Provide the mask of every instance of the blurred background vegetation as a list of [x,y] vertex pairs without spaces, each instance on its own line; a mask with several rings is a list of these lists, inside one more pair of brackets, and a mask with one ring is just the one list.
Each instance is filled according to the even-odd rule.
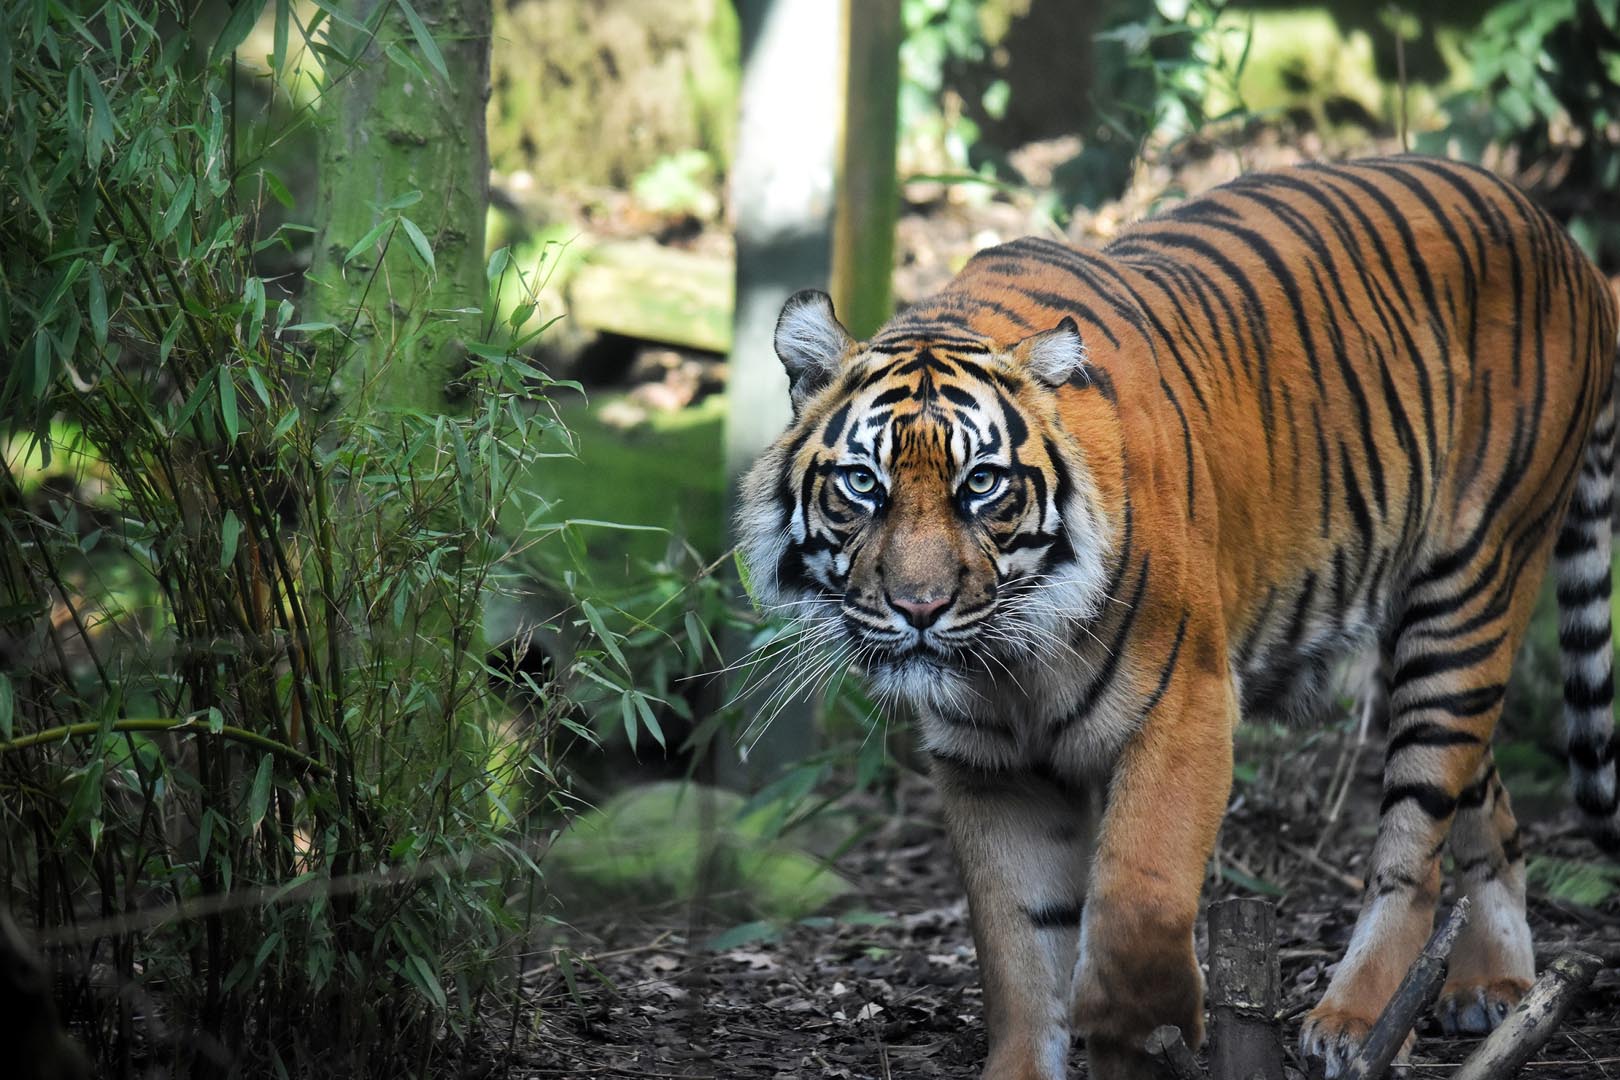
[[[568,925],[582,911],[693,910],[694,926],[727,944],[830,909],[855,919],[831,860],[870,829],[914,771],[902,716],[880,717],[852,681],[816,668],[736,587],[727,538],[726,391],[734,367],[773,359],[732,353],[738,115],[780,104],[744,89],[762,11],[788,6],[707,0],[237,0],[1,0],[0,99],[5,135],[0,187],[0,772],[6,904],[50,958],[58,1004],[100,1073],[421,1075],[487,1052],[515,1020],[523,974],[539,967],[586,979]],[[845,123],[896,110],[894,304],[941,286],[975,248],[1033,231],[1101,244],[1132,219],[1249,169],[1309,158],[1420,149],[1480,161],[1520,182],[1561,218],[1611,278],[1620,267],[1620,14],[1618,0],[1485,0],[1307,4],[1198,0],[899,0],[896,98],[846,104]],[[1521,805],[1561,807],[1556,618],[1544,603],[1513,689],[1498,759]],[[1238,775],[1245,788],[1280,783],[1302,759],[1365,736],[1345,709],[1320,733],[1250,732]],[[1620,885],[1606,870],[1556,860],[1532,868],[1542,886],[1595,904]],[[777,713],[815,737],[739,771],[739,751]],[[1342,801],[1330,785],[1313,809],[1334,821]],[[63,1050],[56,1076],[86,1066]]]

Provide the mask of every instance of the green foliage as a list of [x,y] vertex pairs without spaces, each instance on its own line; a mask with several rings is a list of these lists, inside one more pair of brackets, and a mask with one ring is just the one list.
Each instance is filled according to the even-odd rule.
[[[969,165],[969,148],[978,140],[978,125],[955,110],[948,110],[944,93],[952,67],[984,59],[985,44],[981,18],[982,0],[902,0],[901,9],[903,36],[900,55],[901,75],[899,106],[899,126],[904,144],[900,157],[914,160],[923,171],[938,172],[961,170]],[[992,93],[1005,93],[1005,82],[999,90]]]
[[845,892],[849,887],[820,861],[780,834],[776,802],[746,804],[740,795],[694,784],[666,782],[629,790],[574,820],[548,852],[547,870],[556,891],[580,910],[599,910],[605,906],[647,909],[703,901],[720,918],[790,920],[814,913]]
[[719,214],[720,205],[716,190],[718,186],[717,172],[713,157],[702,149],[687,149],[660,158],[632,181],[632,190],[639,203],[648,210],[664,214],[686,214],[704,221],[712,220]]
[[1556,899],[1591,907],[1599,905],[1620,891],[1620,868],[1609,864],[1534,855],[1527,863],[1526,877],[1529,885]]
[[1097,34],[1096,39],[1102,47],[1099,68],[1119,68],[1119,76],[1109,87],[1098,86],[1097,110],[1105,128],[1102,138],[1089,138],[1078,155],[1057,168],[1052,185],[1062,201],[1053,214],[1075,203],[1093,207],[1120,196],[1130,181],[1138,157],[1151,148],[1155,153],[1173,149],[1190,138],[1210,138],[1224,126],[1249,120],[1240,87],[1253,35],[1252,17],[1240,23],[1223,16],[1232,5],[1228,0],[1159,0]]
[[1613,0],[1505,0],[1492,8],[1464,44],[1472,69],[1469,87],[1444,103],[1451,118],[1448,128],[1420,140],[1420,148],[1437,151],[1451,149],[1477,161],[1502,148],[1515,151],[1520,168],[1534,168],[1562,175],[1555,184],[1542,184],[1541,198],[1564,217],[1579,241],[1607,267],[1620,266],[1620,215],[1609,196],[1620,186],[1620,4]]
[[[532,812],[567,802],[558,760],[565,745],[595,740],[561,683],[531,680],[533,706],[514,718],[482,653],[482,608],[489,594],[530,587],[511,534],[558,538],[538,493],[510,534],[500,524],[539,460],[570,438],[542,395],[551,380],[523,358],[536,283],[498,251],[483,289],[455,310],[402,310],[375,358],[374,378],[444,321],[475,315],[481,333],[464,344],[458,413],[371,412],[331,392],[357,347],[351,320],[299,321],[286,281],[261,275],[260,261],[308,229],[292,223],[258,229],[264,198],[292,201],[286,185],[239,148],[231,55],[263,9],[274,22],[277,58],[299,37],[321,64],[317,95],[354,64],[332,27],[350,19],[329,5],[240,2],[206,40],[187,35],[191,12],[115,1],[95,8],[2,0],[7,42],[0,87],[6,137],[0,149],[0,340],[8,361],[0,379],[0,771],[6,897],[74,973],[70,1015],[107,1071],[151,1053],[178,1070],[221,1068],[252,1075],[416,1075],[481,1015],[540,893]],[[414,217],[418,192],[398,191],[373,209],[377,224],[349,256],[378,266],[396,243],[424,275],[444,269]],[[595,609],[574,605],[584,671],[622,659],[626,635]],[[416,8],[399,0],[414,34],[388,60],[436,78],[444,62]],[[658,720],[646,690],[619,686],[636,726],[656,736]],[[491,296],[530,293],[499,320]],[[272,93],[297,76],[275,65]]]

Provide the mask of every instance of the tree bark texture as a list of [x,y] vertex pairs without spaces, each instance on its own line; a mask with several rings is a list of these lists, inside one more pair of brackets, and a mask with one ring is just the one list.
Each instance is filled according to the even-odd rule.
[[[484,302],[484,235],[488,180],[488,157],[484,118],[489,87],[491,0],[413,0],[411,7],[434,42],[426,46],[399,0],[352,0],[341,7],[353,23],[378,26],[373,38],[352,26],[333,23],[333,38],[356,62],[351,69],[328,60],[327,87],[320,106],[321,138],[316,216],[320,228],[306,291],[307,319],[354,327],[355,354],[336,390],[342,399],[357,394],[382,407],[443,414],[452,404],[445,391],[465,362],[464,342],[477,339],[479,315],[449,313],[479,306]],[[397,210],[419,227],[433,253],[434,271],[428,271],[405,227],[394,226],[349,259],[350,251],[390,212],[380,209],[416,191],[421,199]],[[438,72],[434,49],[441,57],[448,79]]]
[[1212,1075],[1220,1080],[1283,1080],[1283,1050],[1277,1017],[1280,1000],[1280,973],[1276,945],[1275,907],[1268,901],[1252,898],[1234,898],[1209,906],[1209,951],[1210,1059]]
[[1147,1039],[1144,1050],[1153,1059],[1158,1080],[1210,1080],[1198,1062],[1194,1054],[1186,1044],[1179,1028],[1172,1025],[1165,1025],[1154,1030]]

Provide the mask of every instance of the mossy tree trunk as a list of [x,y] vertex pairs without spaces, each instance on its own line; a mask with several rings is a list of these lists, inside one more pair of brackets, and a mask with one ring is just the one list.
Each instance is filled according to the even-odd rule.
[[307,318],[353,328],[357,350],[335,389],[348,407],[418,410],[430,414],[454,410],[453,384],[465,360],[464,342],[477,339],[479,316],[466,311],[479,306],[484,298],[483,250],[488,188],[488,156],[484,116],[489,87],[491,0],[351,0],[341,6],[355,25],[334,25],[333,42],[354,61],[352,68],[328,61],[329,86],[321,103],[322,132],[317,200],[318,236],[306,294]]
[[[430,656],[443,709],[446,759],[456,747],[465,753],[463,776],[480,768],[477,732],[490,730],[483,681],[482,584],[492,538],[481,473],[486,463],[468,450],[457,425],[473,413],[466,375],[472,346],[483,339],[488,158],[485,124],[492,22],[491,0],[344,0],[328,23],[329,43],[341,56],[325,56],[327,88],[321,101],[315,249],[305,291],[305,321],[334,324],[338,355],[328,405],[342,419],[335,431],[369,429],[398,444],[377,445],[368,468],[411,476],[366,512],[346,516],[357,532],[333,539],[346,556],[363,563],[381,553],[421,572],[395,613],[393,681],[403,686],[420,676]],[[411,713],[407,701],[391,705]]]

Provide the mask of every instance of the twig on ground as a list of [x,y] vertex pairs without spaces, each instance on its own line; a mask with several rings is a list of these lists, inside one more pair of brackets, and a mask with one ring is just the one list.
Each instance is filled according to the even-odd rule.
[[1342,1080],[1375,1080],[1383,1076],[1411,1031],[1418,1015],[1434,1001],[1443,982],[1448,957],[1456,938],[1468,920],[1470,900],[1464,897],[1459,899],[1443,923],[1433,934],[1370,1030],[1360,1049],[1341,1075]]
[[1349,890],[1358,895],[1365,890],[1365,883],[1363,879],[1334,866],[1314,851],[1279,838],[1278,845],[1290,853],[1302,859],[1330,879],[1345,886]]
[[1312,854],[1319,855],[1333,832],[1341,814],[1349,792],[1354,783],[1361,753],[1366,744],[1372,711],[1371,707],[1364,706],[1354,742],[1346,742],[1329,778],[1326,803],[1329,809],[1321,824]]
[[1211,1042],[1210,1065],[1215,1080],[1283,1080],[1283,1051],[1277,1016],[1280,997],[1280,977],[1276,943],[1276,908],[1269,902],[1255,898],[1235,898],[1212,904],[1209,909]]
[[[598,963],[603,960],[668,949],[669,939],[675,935],[670,929],[660,933],[650,942],[628,947],[597,953],[578,954],[578,958],[588,963]],[[537,966],[523,973],[523,979],[531,983],[558,969],[559,965],[555,960]]]
[[1555,1032],[1575,997],[1590,984],[1604,963],[1600,958],[1582,952],[1570,952],[1553,961],[1518,1005],[1495,1031],[1465,1060],[1451,1080],[1503,1080],[1512,1076]]
[[1155,1060],[1159,1076],[1166,1080],[1210,1080],[1184,1040],[1179,1027],[1166,1025],[1154,1030],[1145,1042],[1146,1052]]

